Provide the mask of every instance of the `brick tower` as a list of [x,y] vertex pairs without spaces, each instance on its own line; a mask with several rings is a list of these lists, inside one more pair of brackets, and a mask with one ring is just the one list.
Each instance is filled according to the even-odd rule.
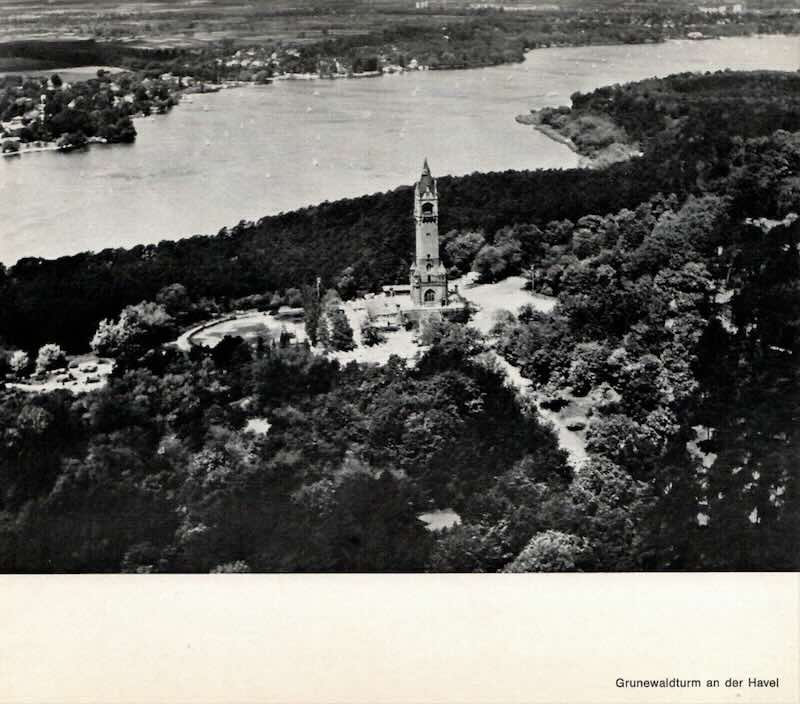
[[415,187],[413,216],[415,221],[416,236],[415,241],[415,259],[410,268],[411,299],[416,307],[440,307],[447,304],[448,296],[446,271],[440,260],[438,225],[438,196],[436,182],[432,177],[426,158],[421,176]]

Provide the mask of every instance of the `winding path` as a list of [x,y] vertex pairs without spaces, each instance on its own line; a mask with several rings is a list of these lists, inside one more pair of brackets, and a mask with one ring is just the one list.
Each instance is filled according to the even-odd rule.
[[[452,283],[457,286],[460,295],[480,308],[469,323],[488,336],[495,321],[495,317],[498,312],[504,310],[516,313],[520,307],[527,304],[544,313],[551,313],[556,304],[556,298],[530,293],[523,289],[527,280],[522,277],[509,277],[497,283],[491,284],[475,284],[473,274]],[[512,386],[524,397],[530,398],[536,404],[539,414],[553,425],[558,437],[560,446],[567,451],[571,463],[577,470],[587,459],[584,439],[576,432],[569,429],[566,420],[559,414],[540,407],[541,398],[531,387],[531,381],[522,375],[521,370],[499,355],[495,350],[491,350],[491,355],[501,369],[505,372],[508,383]]]
[[531,387],[531,381],[521,375],[519,368],[509,363],[492,349],[492,354],[497,363],[505,372],[509,385],[513,386],[522,396],[530,398],[536,404],[538,412],[544,419],[552,424],[559,440],[559,444],[568,454],[570,462],[575,469],[579,469],[582,464],[586,461],[587,457],[585,442],[581,436],[567,427],[567,421],[559,414],[543,408],[540,404],[540,397]]

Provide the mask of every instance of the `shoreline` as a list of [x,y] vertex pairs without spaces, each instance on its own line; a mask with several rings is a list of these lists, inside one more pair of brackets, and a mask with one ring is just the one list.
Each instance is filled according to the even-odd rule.
[[[519,63],[519,61],[508,61],[501,64],[491,64],[472,66],[431,67],[422,65],[417,68],[396,67],[398,70],[365,72],[360,73],[320,75],[319,73],[291,74],[286,73],[272,76],[264,83],[253,81],[228,80],[217,83],[203,83],[175,91],[176,103],[165,113],[138,114],[130,116],[132,120],[168,114],[175,107],[190,96],[216,92],[237,88],[253,87],[286,81],[309,81],[392,77],[400,75],[431,71],[463,71],[475,69],[483,69]],[[593,168],[597,159],[582,153],[572,139],[563,135],[553,128],[540,122],[535,112],[517,115],[515,119],[519,124],[531,126],[551,140],[564,146],[581,157],[586,168]],[[21,142],[18,151],[0,151],[1,157],[17,157],[27,153],[66,152],[78,150],[71,145],[59,146],[53,142],[37,147],[23,147]],[[594,44],[556,44],[526,49],[523,54],[523,61],[527,55],[545,49],[575,48],[597,46],[623,46],[627,43],[604,43]],[[749,34],[714,37],[715,39],[756,38],[775,36],[787,37],[800,36],[800,34],[788,34],[784,32],[774,34],[757,32]],[[667,37],[657,42],[649,41],[639,42],[634,45],[650,45],[674,42],[695,42],[699,40],[686,37]],[[106,140],[91,136],[86,144],[78,148],[88,147],[92,144],[109,144]],[[70,70],[68,66],[64,69],[52,69],[56,72]],[[19,75],[30,75],[22,71]]]
[[530,126],[554,142],[564,145],[574,153],[581,157],[581,160],[586,162],[585,167],[592,168],[592,158],[582,153],[572,139],[562,134],[552,127],[541,123],[537,112],[532,112],[527,114],[519,114],[515,117],[515,121],[524,126]]
[[[108,144],[107,140],[97,137],[92,137],[87,139],[87,144],[80,147],[76,147],[72,145],[59,145],[55,142],[47,142],[41,143],[41,146],[26,147],[20,146],[19,151],[10,151],[0,152],[0,156],[5,157],[16,157],[31,153],[38,153],[58,151],[59,152],[68,152],[87,147],[93,144]],[[23,143],[26,144],[37,144],[35,143]]]
[[[150,116],[140,112],[129,116],[132,121],[168,115],[174,107],[179,106],[182,101],[186,101],[193,95],[210,94],[231,89],[259,85],[255,82],[241,81],[229,81],[218,84],[205,84],[201,86],[191,86],[175,92],[176,103],[164,112],[151,112]],[[86,144],[79,147],[71,145],[59,145],[55,142],[41,142],[39,146],[23,146],[31,144],[37,144],[37,142],[20,142],[18,151],[0,151],[0,157],[20,157],[25,154],[51,152],[62,152],[66,153],[89,147],[94,144],[111,145],[119,143],[131,144],[136,142],[110,142],[100,137],[93,136],[88,138]]]
[[527,114],[520,114],[515,117],[516,122],[525,126],[530,126],[551,140],[566,147],[580,157],[578,168],[595,169],[621,161],[625,161],[642,154],[637,145],[618,142],[614,142],[603,149],[593,154],[583,153],[571,138],[566,136],[550,125],[541,123],[538,111]]
[[[563,135],[549,125],[529,123],[517,120],[520,124],[529,125],[549,139],[565,146],[580,157],[578,168],[595,169],[614,163],[631,159],[642,154],[640,150],[634,146],[616,142],[605,149],[593,155],[589,155],[582,153],[571,139]],[[611,150],[616,147],[616,154]]]
[[582,154],[572,139],[563,135],[549,125],[537,124],[533,125],[536,130],[555,142],[562,144],[568,147],[571,151],[580,156],[585,157],[586,155]]

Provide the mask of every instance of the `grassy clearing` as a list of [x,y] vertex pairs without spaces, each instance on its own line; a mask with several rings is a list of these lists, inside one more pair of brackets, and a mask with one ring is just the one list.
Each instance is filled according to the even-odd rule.
[[232,318],[228,316],[218,322],[212,322],[199,327],[180,337],[177,345],[183,349],[187,349],[187,343],[205,346],[214,347],[226,336],[239,336],[248,341],[252,341],[260,336],[266,340],[277,339],[284,329],[294,335],[296,341],[301,342],[306,339],[305,329],[303,323],[289,320],[281,320],[266,312],[256,311],[249,311]]
[[[97,76],[97,72],[101,70],[111,74],[119,73],[127,70],[118,67],[94,65],[95,66],[71,67],[53,67],[34,70],[29,70],[25,68],[18,70],[8,70],[4,71],[0,70],[0,79],[4,76],[18,74],[23,72],[27,76],[37,77],[44,76],[49,76],[56,73],[66,82],[70,82],[84,81]],[[0,68],[2,68],[2,60],[0,60]]]
[[47,373],[44,379],[31,379],[25,382],[12,382],[6,385],[10,387],[33,393],[41,393],[54,391],[60,389],[66,389],[75,393],[81,393],[100,388],[106,384],[113,367],[113,361],[99,358],[92,354],[69,357],[70,368],[66,369],[58,369]]
[[469,323],[487,335],[495,323],[497,312],[506,311],[516,314],[522,305],[531,305],[538,310],[547,313],[551,312],[555,306],[556,302],[554,298],[537,294],[532,294],[524,288],[527,281],[523,276],[513,276],[495,283],[475,284],[475,273],[470,273],[462,278],[453,281],[451,286],[458,287],[458,292],[467,300],[477,306],[478,310]]

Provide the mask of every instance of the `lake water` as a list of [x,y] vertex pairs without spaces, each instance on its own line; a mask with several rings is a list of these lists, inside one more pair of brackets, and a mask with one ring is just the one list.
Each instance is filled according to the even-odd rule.
[[795,71],[800,65],[800,40],[776,36],[700,41],[679,41],[658,45],[589,47],[531,51],[522,64],[457,72],[421,72],[370,79],[326,81],[282,81],[270,86],[242,88],[193,97],[168,115],[137,120],[138,139],[134,145],[96,146],[80,154],[40,153],[0,160],[0,262],[10,265],[23,256],[53,256],[218,232],[221,227],[318,202],[386,190],[415,181],[426,155],[435,175],[502,170],[576,166],[577,157],[565,147],[514,121],[514,115],[547,105],[569,104],[569,94],[607,84],[690,70],[771,68]]

